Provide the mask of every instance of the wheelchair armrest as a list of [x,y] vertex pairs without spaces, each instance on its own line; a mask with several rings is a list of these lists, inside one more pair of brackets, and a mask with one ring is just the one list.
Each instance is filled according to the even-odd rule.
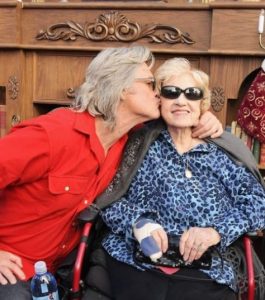
[[98,217],[100,210],[95,204],[91,204],[91,205],[82,211],[81,211],[77,217],[78,222],[81,222],[79,223],[84,224],[88,222],[92,222]]
[[254,300],[255,294],[255,279],[254,268],[252,252],[251,237],[253,236],[251,232],[251,235],[247,234],[243,237],[243,241],[245,250],[246,261],[247,265],[248,283],[248,300]]
[[256,230],[258,231],[250,232],[246,233],[246,236],[251,237],[264,237],[264,230]]
[[92,222],[87,222],[84,226],[82,235],[80,243],[78,250],[77,256],[74,267],[74,275],[72,288],[71,295],[71,299],[74,299],[79,300],[80,298],[80,281],[82,268],[85,252],[87,246],[87,242],[89,234],[93,224]]
[[254,300],[255,296],[255,280],[254,265],[252,251],[252,239],[261,238],[259,237],[264,238],[264,230],[258,230],[253,232],[249,232],[244,235],[243,240],[245,252],[247,266],[248,282],[248,300]]
[[71,299],[74,299],[79,300],[81,295],[80,294],[80,285],[81,281],[80,281],[83,262],[87,246],[87,243],[90,232],[94,222],[97,218],[99,216],[100,208],[95,205],[96,204],[91,204],[91,205],[79,213],[79,214],[76,219],[81,225],[84,225],[80,243],[78,249],[77,257],[75,262],[74,269],[74,275],[71,294]]

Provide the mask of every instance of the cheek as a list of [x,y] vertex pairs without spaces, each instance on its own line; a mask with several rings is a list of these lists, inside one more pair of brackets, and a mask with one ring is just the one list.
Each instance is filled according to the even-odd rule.
[[166,120],[169,114],[169,105],[166,105],[164,101],[161,101],[161,109],[160,107],[161,112],[161,116]]
[[201,114],[200,110],[198,110],[193,113],[194,119],[199,119],[201,115]]
[[201,115],[201,111],[200,104],[199,102],[197,106],[196,104],[197,104],[196,102],[194,106],[193,104],[192,111],[192,116],[193,122],[193,126],[196,126],[198,123]]
[[191,109],[194,115],[199,117],[201,114],[201,101],[195,101],[191,103]]
[[165,111],[165,107],[161,106],[160,110],[161,116],[165,121],[168,119],[168,114],[166,110]]

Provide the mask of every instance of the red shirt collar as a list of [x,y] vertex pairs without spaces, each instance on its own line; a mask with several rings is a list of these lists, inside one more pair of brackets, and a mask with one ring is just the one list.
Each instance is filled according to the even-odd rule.
[[90,135],[93,133],[95,133],[95,117],[90,114],[87,112],[80,112],[82,113],[77,112],[74,124],[74,127],[76,130],[88,135]]

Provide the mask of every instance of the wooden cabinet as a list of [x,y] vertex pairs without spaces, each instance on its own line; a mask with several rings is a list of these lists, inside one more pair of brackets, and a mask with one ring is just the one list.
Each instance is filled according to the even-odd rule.
[[38,83],[33,90],[33,100],[32,98],[33,115],[37,115],[50,109],[57,105],[69,105],[74,97],[74,91],[82,82],[84,78],[85,70],[95,53],[93,52],[80,52],[76,53],[72,52],[53,51],[49,52],[41,51],[43,52],[34,53],[31,58],[34,62],[35,67],[33,80]]
[[21,120],[44,113],[57,106],[70,104],[76,88],[82,83],[86,67],[98,51],[107,47],[125,46],[136,42],[150,47],[157,58],[156,66],[167,58],[178,56],[184,56],[191,60],[194,65],[204,70],[210,75],[212,92],[212,110],[225,125],[230,123],[234,119],[239,103],[237,95],[241,82],[251,71],[260,66],[265,52],[259,45],[257,29],[260,11],[263,6],[262,2],[228,1],[182,1],[178,0],[158,1],[95,1],[23,0],[19,2],[14,0],[0,1],[0,105],[6,105],[6,125],[7,129]]

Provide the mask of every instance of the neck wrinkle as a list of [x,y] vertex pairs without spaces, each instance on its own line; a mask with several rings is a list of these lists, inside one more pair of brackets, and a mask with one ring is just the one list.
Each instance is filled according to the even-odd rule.
[[182,154],[189,151],[190,150],[196,145],[198,144],[198,140],[194,138],[192,138],[192,131],[190,127],[185,127],[187,128],[168,128],[168,130],[174,144],[175,148],[179,154]]
[[96,117],[95,124],[96,133],[104,150],[105,154],[106,155],[113,144],[114,144],[121,138],[129,132],[132,128],[141,123],[142,123],[141,120],[131,119],[131,120],[127,118],[119,119],[116,120],[116,124],[114,128],[112,129],[109,127],[107,122],[105,121],[100,117]]

